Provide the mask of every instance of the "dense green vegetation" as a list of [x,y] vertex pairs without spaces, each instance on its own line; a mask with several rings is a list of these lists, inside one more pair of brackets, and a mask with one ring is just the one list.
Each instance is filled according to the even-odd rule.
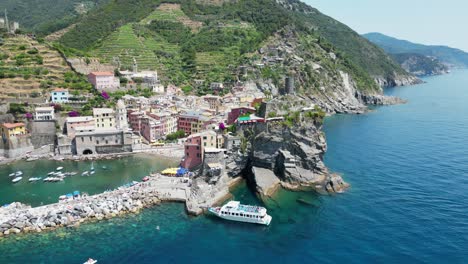
[[63,28],[64,28],[77,21],[81,15],[94,8],[108,2],[110,0],[62,0],[58,1],[54,0],[38,0],[34,1],[28,0],[2,0],[0,3],[0,8],[2,16],[5,9],[7,9],[10,21],[18,21],[22,27],[40,34],[43,35],[51,33]]
[[[119,57],[122,68],[130,68],[135,58],[140,69],[156,69],[169,81],[178,85],[187,86],[190,79],[201,78],[208,82],[217,81],[229,82],[233,80],[233,70],[249,60],[252,52],[257,50],[268,38],[286,26],[293,27],[299,34],[318,36],[318,43],[323,49],[336,54],[341,63],[329,66],[350,72],[361,90],[377,90],[373,77],[393,78],[397,74],[403,75],[407,74],[381,50],[344,25],[322,14],[315,9],[295,0],[287,1],[291,5],[287,8],[273,0],[257,0],[253,1],[243,0],[225,2],[222,6],[198,4],[196,0],[174,0],[170,1],[150,0],[123,1],[111,0],[108,4],[104,5],[88,15],[78,23],[76,27],[63,36],[60,41],[63,46],[75,49],[81,52],[94,54],[108,62],[113,62],[114,58]],[[161,2],[179,3],[182,9],[156,9]],[[284,72],[264,73],[275,78],[277,83]],[[210,92],[205,85],[196,90],[201,95]],[[186,23],[190,20],[194,22],[198,27]]]
[[439,46],[425,45],[413,43],[405,40],[401,40],[378,33],[371,33],[363,35],[363,36],[383,49],[387,52],[391,54],[410,53],[434,57],[443,63],[444,63],[458,67],[468,67],[468,53],[461,50],[448,47],[444,46]]
[[68,47],[84,50],[88,50],[92,47],[100,44],[100,42],[118,28],[128,23],[142,20],[152,12],[161,2],[157,0],[136,0],[132,1],[112,0],[106,5],[104,5],[88,15],[73,29],[63,36],[61,43]]

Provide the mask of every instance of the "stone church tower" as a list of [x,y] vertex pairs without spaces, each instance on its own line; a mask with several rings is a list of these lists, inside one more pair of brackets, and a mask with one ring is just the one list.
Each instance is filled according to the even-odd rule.
[[127,113],[126,107],[123,101],[124,100],[118,100],[116,108],[116,128],[120,130],[127,131],[129,127],[128,128]]

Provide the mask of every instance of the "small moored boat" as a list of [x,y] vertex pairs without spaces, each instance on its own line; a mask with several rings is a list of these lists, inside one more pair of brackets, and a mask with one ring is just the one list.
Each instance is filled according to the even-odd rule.
[[22,171],[18,171],[15,173],[15,177],[16,175],[17,177],[23,175],[23,172]]
[[10,172],[9,177],[12,177],[16,175],[16,173],[11,173]]
[[147,176],[146,175],[143,179],[142,177],[142,181],[145,182],[149,181],[149,177]]
[[63,167],[57,167],[56,170],[58,171],[63,170]]
[[269,225],[273,217],[267,214],[267,210],[263,207],[247,205],[243,205],[238,201],[231,201],[221,207],[209,207],[208,210],[215,215],[219,217],[227,220],[243,222],[261,224],[265,225]]
[[30,182],[34,182],[38,181],[42,179],[41,177],[32,177],[31,179],[30,177],[28,181]]
[[11,181],[14,183],[16,183],[22,180],[22,177],[16,177]]
[[82,264],[93,264],[97,263],[97,260],[95,260],[91,258],[90,258],[85,262]]
[[82,176],[86,176],[89,175],[89,171],[84,171],[82,174]]

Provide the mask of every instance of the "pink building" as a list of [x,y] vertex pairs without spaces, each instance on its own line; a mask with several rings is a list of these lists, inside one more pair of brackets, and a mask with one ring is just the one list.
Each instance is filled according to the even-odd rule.
[[120,86],[120,80],[113,76],[115,75],[111,72],[92,72],[88,75],[88,79],[90,83],[94,86],[94,88],[100,91],[103,90],[111,90],[118,89]]
[[147,116],[145,116],[141,118],[141,131],[140,129],[141,134],[148,142],[153,143],[157,141],[161,136],[160,132],[161,128],[161,123],[158,122],[151,118]]
[[234,123],[240,116],[249,115],[255,113],[255,108],[247,107],[240,107],[236,108],[233,108],[228,114],[228,119],[227,124],[230,125]]
[[188,137],[184,145],[185,151],[185,156],[181,163],[181,166],[188,169],[191,169],[197,166],[202,164],[202,140],[200,135],[196,135]]
[[82,116],[78,117],[68,117],[66,120],[66,124],[67,134],[70,138],[74,138],[75,136],[75,131],[79,129],[77,128],[84,127],[93,127],[94,125],[94,118],[91,116]]
[[129,109],[127,113],[128,117],[129,123],[132,130],[136,132],[140,131],[141,127],[140,121],[143,116],[144,116],[144,112],[130,110]]
[[130,110],[128,114],[129,119],[129,123],[133,131],[139,133],[143,137],[150,143],[154,143],[165,135],[165,128],[164,123],[154,118],[153,118],[152,114],[148,114],[144,112],[136,111],[132,111]]

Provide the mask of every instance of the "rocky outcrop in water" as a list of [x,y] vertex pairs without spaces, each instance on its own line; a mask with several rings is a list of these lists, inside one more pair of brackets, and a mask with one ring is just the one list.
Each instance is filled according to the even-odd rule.
[[232,156],[238,156],[234,160],[240,156],[247,161],[243,167],[243,174],[252,188],[262,197],[271,196],[279,186],[293,190],[314,190],[322,194],[343,192],[349,185],[344,182],[339,175],[332,175],[322,161],[327,148],[325,137],[321,129],[321,122],[305,115],[298,115],[297,123],[291,126],[282,121],[261,124],[251,127],[241,127],[238,132],[245,142],[243,150]]

